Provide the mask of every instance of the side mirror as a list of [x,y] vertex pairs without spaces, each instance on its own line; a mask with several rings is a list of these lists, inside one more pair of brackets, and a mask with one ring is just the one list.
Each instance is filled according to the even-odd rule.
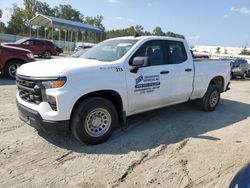
[[138,73],[137,72],[140,67],[144,67],[149,66],[150,62],[149,64],[149,58],[147,57],[134,57],[132,62],[131,65],[132,67],[130,68],[130,72],[134,73]]

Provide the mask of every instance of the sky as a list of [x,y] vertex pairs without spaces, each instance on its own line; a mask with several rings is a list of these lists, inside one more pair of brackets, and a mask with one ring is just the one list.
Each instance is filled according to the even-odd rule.
[[[202,0],[129,0],[41,0],[42,2],[46,2],[53,7],[62,4],[70,4],[74,8],[87,16],[91,16],[102,15],[104,18],[103,24],[107,30],[116,29],[120,29],[136,25],[142,25],[146,31],[152,31],[156,26],[160,26],[164,32],[170,31],[184,35],[188,41],[190,45],[204,45],[242,47],[246,45],[250,48],[250,0],[210,0],[208,1]],[[23,0],[0,0],[0,8],[3,9],[4,14],[2,20],[6,23],[10,17],[9,11],[13,3],[17,3],[19,6],[23,6]]]

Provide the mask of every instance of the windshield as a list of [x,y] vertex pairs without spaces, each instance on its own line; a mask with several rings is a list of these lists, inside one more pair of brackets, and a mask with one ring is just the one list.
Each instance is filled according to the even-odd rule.
[[93,59],[101,61],[114,61],[119,59],[124,56],[129,49],[139,40],[136,39],[116,39],[112,40],[107,40],[100,43],[95,46],[81,56],[79,57],[83,58],[88,59]]
[[14,43],[16,44],[20,44],[27,40],[28,39],[23,38],[23,39],[18,40]]
[[233,67],[238,67],[242,64],[245,64],[245,61],[243,60],[235,60],[233,63]]

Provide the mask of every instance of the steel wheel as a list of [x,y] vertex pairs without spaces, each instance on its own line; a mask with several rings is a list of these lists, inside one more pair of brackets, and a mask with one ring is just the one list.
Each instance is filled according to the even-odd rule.
[[203,97],[200,101],[201,107],[202,107],[204,111],[210,112],[214,110],[217,106],[220,100],[220,93],[217,87],[218,86],[213,85],[209,85],[207,91]]
[[92,144],[98,144],[103,142],[107,140],[112,134],[119,121],[117,111],[115,107],[112,102],[106,99],[98,97],[94,97],[85,100],[81,102],[75,110],[71,119],[71,130],[73,134],[76,139],[83,143]]
[[89,113],[86,119],[84,124],[86,132],[91,136],[94,137],[99,137],[103,135],[108,131],[111,124],[111,117],[110,113],[106,110],[102,108],[97,108],[99,109],[95,109]]
[[217,90],[214,90],[211,94],[209,100],[209,104],[211,108],[213,108],[217,105],[219,98],[219,94]]

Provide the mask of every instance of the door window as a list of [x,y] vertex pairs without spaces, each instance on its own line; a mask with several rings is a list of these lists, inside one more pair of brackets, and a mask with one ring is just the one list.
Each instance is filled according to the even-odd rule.
[[167,43],[166,47],[167,53],[169,58],[170,56],[169,61],[171,64],[179,64],[185,62],[187,60],[187,56],[185,48],[182,42],[176,41],[167,41]]
[[133,56],[131,60],[135,57],[148,57],[149,59],[150,65],[153,66],[160,65],[164,64],[164,58],[162,45],[161,41],[157,41],[157,40],[155,41],[149,41],[143,44],[137,51]]
[[43,45],[43,41],[36,40],[35,42],[34,40],[34,45],[37,46],[42,46]]

